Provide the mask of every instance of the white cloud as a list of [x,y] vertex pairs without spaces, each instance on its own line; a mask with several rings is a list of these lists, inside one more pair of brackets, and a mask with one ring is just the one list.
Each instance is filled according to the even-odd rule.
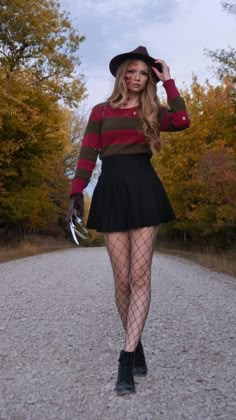
[[204,48],[214,49],[225,48],[230,44],[234,47],[236,35],[235,20],[233,16],[223,11],[219,0],[148,0],[93,0],[64,0],[63,7],[71,11],[71,16],[77,23],[81,34],[85,32],[87,39],[81,46],[80,55],[82,63],[81,68],[85,73],[89,94],[88,105],[91,106],[104,100],[112,89],[113,79],[109,74],[108,64],[110,60],[114,55],[132,50],[139,45],[145,45],[151,55],[165,59],[170,66],[173,76],[177,81],[179,87],[184,80],[188,86],[192,79],[192,72],[199,77],[200,82],[204,82],[208,78],[213,81],[213,74],[208,68],[212,63],[203,53]]
[[110,94],[113,87],[114,78],[113,77],[109,75],[107,69],[100,69],[97,67],[93,70],[95,71],[89,70],[88,70],[86,79],[87,89],[88,87],[89,96],[87,102],[88,109],[91,105],[95,105],[95,104],[100,102],[104,102]]
[[158,14],[163,15],[161,14],[166,13],[171,14],[173,9],[178,5],[178,0],[167,0],[164,2],[161,0],[149,0],[147,5],[147,0],[86,0],[86,2],[83,0],[63,0],[62,5],[66,8],[70,8],[70,10],[82,17],[87,16],[96,15],[98,19],[101,15],[104,19],[105,18],[112,15],[113,19],[116,19],[121,17],[123,18],[132,20],[134,17],[139,15],[142,16],[146,14],[146,11],[155,10],[156,12],[156,16],[150,15],[150,18],[154,18],[159,19]]

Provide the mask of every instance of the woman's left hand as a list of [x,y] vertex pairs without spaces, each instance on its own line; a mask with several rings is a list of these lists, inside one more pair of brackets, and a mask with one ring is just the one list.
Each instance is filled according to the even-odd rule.
[[152,67],[152,69],[160,80],[163,82],[165,82],[167,80],[171,79],[170,70],[168,66],[165,61],[160,59],[156,59],[155,62],[155,63],[160,64],[163,70],[161,73],[156,67]]

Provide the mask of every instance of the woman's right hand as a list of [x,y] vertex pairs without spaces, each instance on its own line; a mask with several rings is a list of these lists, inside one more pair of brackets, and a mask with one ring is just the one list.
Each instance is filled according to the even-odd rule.
[[76,209],[78,216],[82,218],[84,214],[84,197],[82,193],[78,193],[73,195],[72,195],[70,200],[69,207],[66,218],[67,223],[71,219]]

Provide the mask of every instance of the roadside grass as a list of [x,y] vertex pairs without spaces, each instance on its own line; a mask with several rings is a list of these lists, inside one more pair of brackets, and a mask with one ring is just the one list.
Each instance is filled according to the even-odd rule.
[[212,270],[226,274],[231,276],[236,277],[236,246],[233,247],[227,250],[215,250],[206,247],[201,249],[199,247],[195,246],[184,245],[183,243],[169,242],[171,243],[161,243],[157,244],[156,250],[161,253],[165,253],[166,254],[184,258],[190,261],[192,261]]
[[[228,250],[220,250],[218,251],[206,248],[200,249],[196,246],[185,245],[183,242],[157,241],[156,251],[162,253],[179,257],[181,257],[199,264],[215,271],[230,275],[231,276],[236,277],[236,246],[235,246]],[[23,241],[12,243],[0,244],[0,263],[14,260],[39,254],[77,247],[70,240],[62,237],[57,238],[40,235],[26,237]]]
[[65,249],[74,247],[73,246],[72,242],[63,238],[57,238],[37,235],[26,237],[23,241],[12,243],[0,244],[0,263],[1,263],[18,259],[39,254]]

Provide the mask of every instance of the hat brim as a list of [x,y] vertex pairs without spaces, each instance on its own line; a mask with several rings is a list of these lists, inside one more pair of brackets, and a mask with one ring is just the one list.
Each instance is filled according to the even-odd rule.
[[[153,67],[156,67],[159,72],[163,72],[162,67],[160,63],[155,63],[155,59],[150,56],[146,56],[142,54],[129,52],[131,53],[126,53],[115,56],[110,62],[109,67],[111,73],[115,78],[118,68],[124,61],[132,59],[139,59],[143,61],[149,65]],[[159,82],[160,80],[157,75],[153,72],[155,76],[156,82]]]

